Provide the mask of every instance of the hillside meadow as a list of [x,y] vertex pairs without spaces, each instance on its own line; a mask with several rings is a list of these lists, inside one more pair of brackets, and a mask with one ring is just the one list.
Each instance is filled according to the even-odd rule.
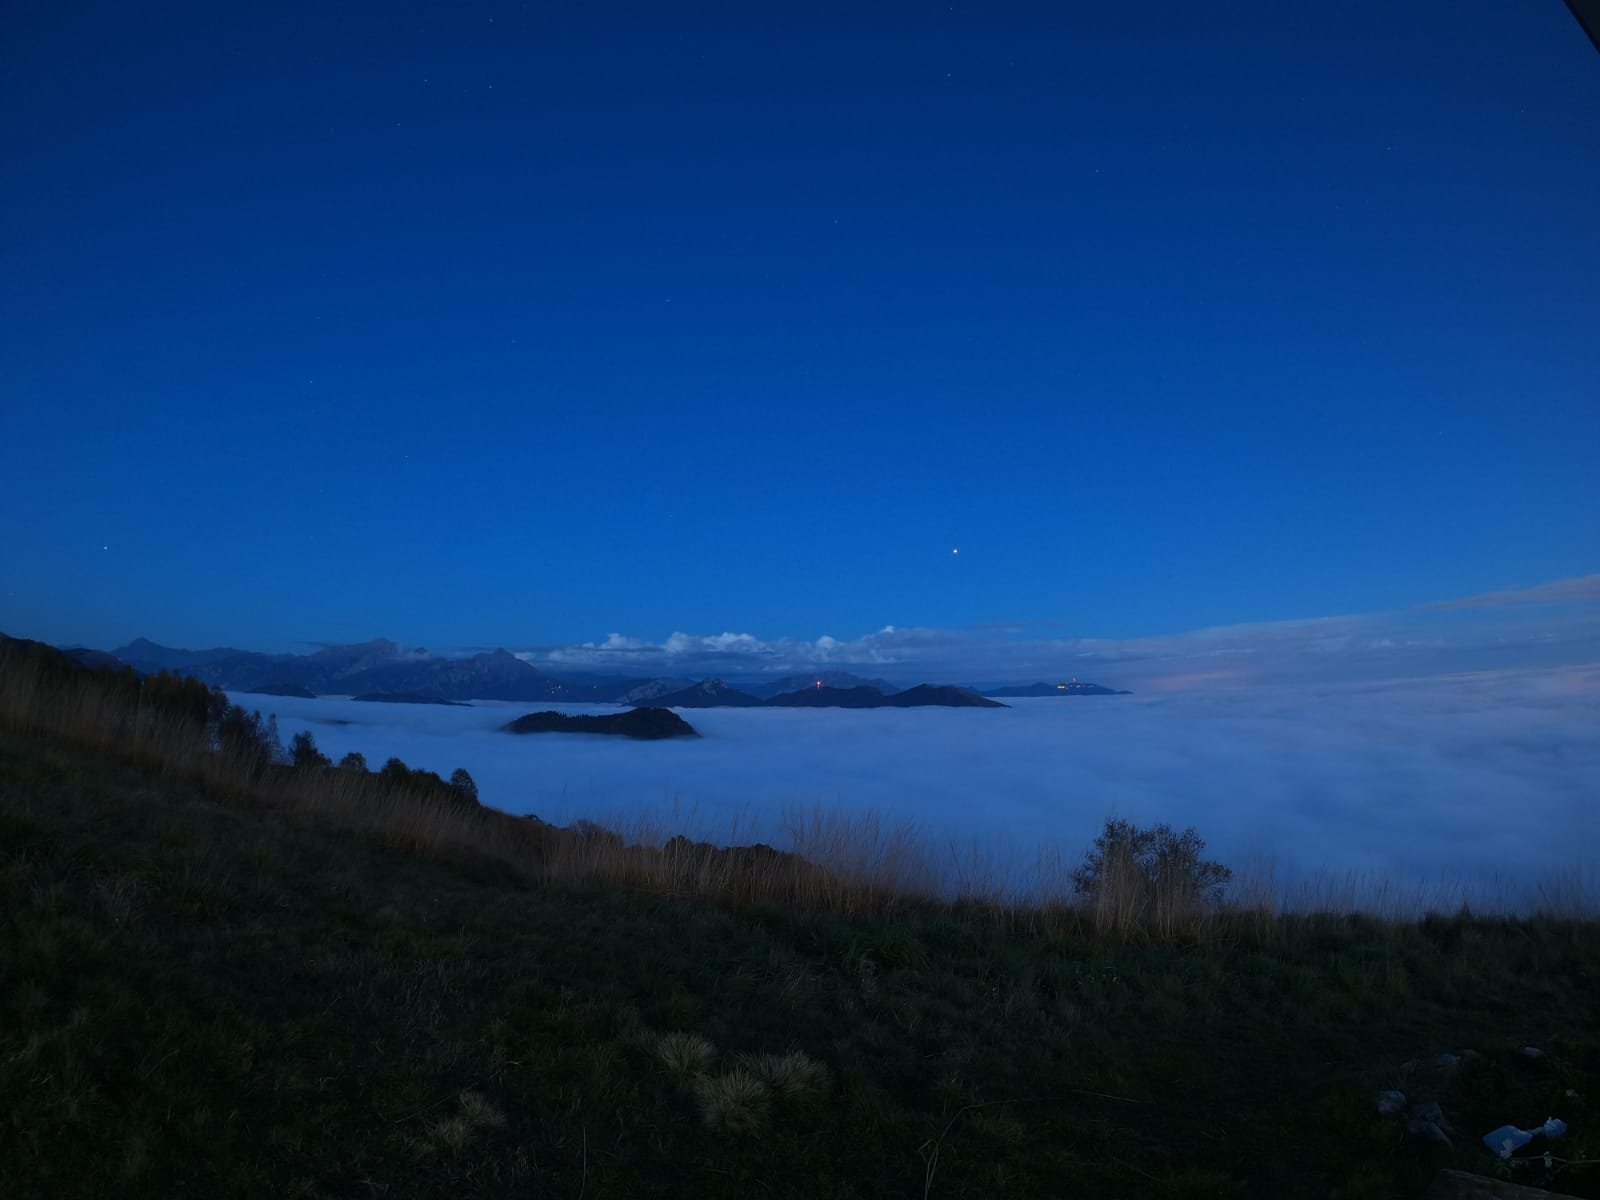
[[[828,867],[772,851],[728,851],[680,840],[633,848],[598,827],[553,828],[470,804],[424,775],[285,765],[255,752],[226,708],[217,731],[184,724],[164,689],[10,658],[0,678],[0,1020],[0,1195],[574,1196],[1418,1196],[1446,1165],[1600,1196],[1594,1098],[1600,1078],[1600,925],[1552,912],[1511,919],[1454,911],[1406,921],[1212,902],[1175,877],[1151,892],[1134,876],[1074,902],[1033,909],[967,896],[951,902],[895,886],[891,859]],[[1505,1122],[1532,1128],[1551,1115],[1569,1122],[1567,1136],[1502,1162],[1478,1138]],[[1442,1140],[1407,1132],[1414,1106],[1427,1105]],[[1379,1112],[1380,1094],[1405,1093],[1400,1115]]]

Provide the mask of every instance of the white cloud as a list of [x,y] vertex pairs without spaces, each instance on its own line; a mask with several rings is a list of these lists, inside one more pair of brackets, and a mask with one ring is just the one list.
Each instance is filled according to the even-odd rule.
[[861,669],[903,683],[933,682],[992,683],[1059,679],[1073,674],[1115,687],[1158,691],[1449,674],[1467,670],[1557,666],[1600,661],[1600,604],[1581,603],[1600,594],[1600,575],[1391,613],[1361,614],[1216,626],[1176,634],[1130,638],[1060,637],[1010,624],[954,630],[890,625],[848,640],[827,633],[812,639],[734,632],[700,635],[679,631],[658,643],[613,632],[602,642],[524,650],[520,656],[539,665],[681,675],[756,676],[820,668]]
[[824,634],[813,641],[784,637],[767,640],[746,632],[697,635],[679,631],[656,643],[612,632],[603,642],[524,649],[517,656],[534,664],[616,668],[632,671],[654,669],[677,672],[700,670],[731,672],[794,671],[825,663],[866,665],[905,662],[915,647],[946,643],[948,637],[939,631],[898,630],[889,625],[877,633],[846,642]]
[[1586,576],[1553,581],[1530,587],[1493,591],[1459,599],[1434,602],[1420,606],[1423,611],[1440,611],[1468,608],[1496,608],[1514,605],[1537,604],[1570,604],[1600,601],[1600,573]]

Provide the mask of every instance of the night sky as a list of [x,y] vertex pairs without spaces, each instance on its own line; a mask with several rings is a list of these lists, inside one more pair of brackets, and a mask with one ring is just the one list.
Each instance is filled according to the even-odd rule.
[[[1600,572],[1600,57],[1560,1],[1297,4],[85,4],[27,0],[6,4],[0,34],[0,630],[109,647],[143,634],[171,644],[287,649],[382,635],[440,650],[748,633],[758,639],[859,639],[885,627],[1028,638],[1146,639],[1209,627],[1376,613],[1458,613],[1497,605],[1418,608]],[[1593,612],[1600,586],[1556,592]]]

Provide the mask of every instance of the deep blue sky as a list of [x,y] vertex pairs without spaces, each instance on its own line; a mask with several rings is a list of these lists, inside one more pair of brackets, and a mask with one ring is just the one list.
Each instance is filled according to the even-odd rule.
[[1600,570],[1600,59],[1560,1],[1163,4],[83,4],[11,2],[0,41],[0,516],[0,630],[59,641],[289,646],[383,635],[442,648],[749,630],[762,637],[855,637],[886,624],[953,629],[999,621],[1121,639],[1225,623],[1381,611]]

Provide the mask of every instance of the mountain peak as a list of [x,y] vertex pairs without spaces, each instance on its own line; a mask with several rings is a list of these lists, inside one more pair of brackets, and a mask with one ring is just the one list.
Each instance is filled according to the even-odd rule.
[[[372,656],[395,657],[404,652],[404,648],[389,639],[379,637],[363,642],[326,645],[315,652],[311,657],[324,658],[340,658],[356,656]],[[416,653],[426,653],[420,650]]]
[[676,691],[660,694],[650,698],[650,703],[663,707],[754,707],[763,703],[758,697],[731,687],[719,678],[709,678]]

